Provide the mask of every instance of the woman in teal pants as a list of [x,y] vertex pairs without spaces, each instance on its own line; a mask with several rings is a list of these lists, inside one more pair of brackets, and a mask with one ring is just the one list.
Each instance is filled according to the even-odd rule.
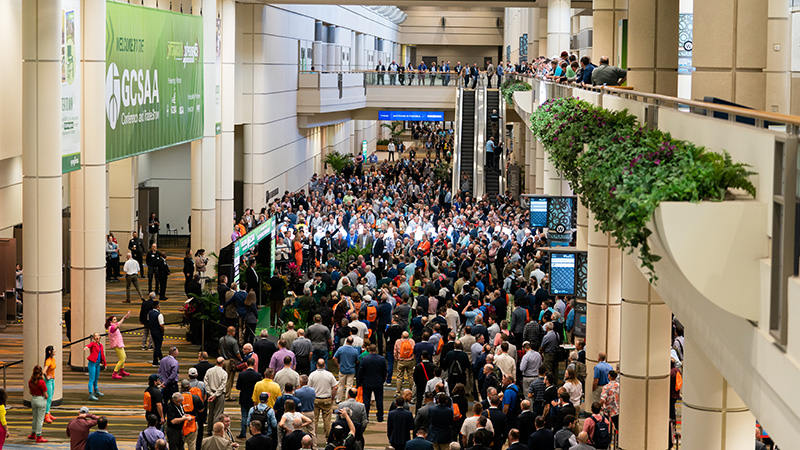
[[98,389],[98,381],[101,363],[105,370],[106,361],[102,344],[100,344],[100,333],[93,333],[90,343],[84,348],[90,350],[90,354],[87,359],[88,363],[89,380],[88,384],[89,392],[89,400],[94,401],[99,401],[99,397],[105,396]]
[[51,345],[46,347],[45,352],[45,365],[43,370],[48,394],[44,421],[47,423],[51,423],[57,419],[50,414],[52,399],[54,394],[56,362],[54,355],[54,347]]

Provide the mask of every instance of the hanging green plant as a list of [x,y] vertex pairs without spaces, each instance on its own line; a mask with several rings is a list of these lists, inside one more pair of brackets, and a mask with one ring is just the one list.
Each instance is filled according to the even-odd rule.
[[657,279],[653,264],[661,258],[651,253],[647,238],[653,233],[647,226],[659,204],[665,201],[723,201],[728,189],[740,189],[755,197],[756,189],[748,177],[754,174],[747,165],[733,161],[727,152],[717,153],[689,142],[672,138],[670,134],[657,130],[644,130],[634,116],[625,111],[610,111],[575,98],[548,100],[531,115],[531,129],[547,150],[554,165],[569,182],[580,199],[594,214],[601,230],[615,237],[619,246],[629,253],[638,250],[641,265],[648,270],[651,283]]
[[520,80],[510,79],[505,80],[500,87],[500,91],[507,104],[513,104],[513,93],[517,91],[529,91],[533,89],[530,84],[526,82]]

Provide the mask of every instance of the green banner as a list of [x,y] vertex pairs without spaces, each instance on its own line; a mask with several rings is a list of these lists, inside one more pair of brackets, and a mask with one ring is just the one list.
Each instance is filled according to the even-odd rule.
[[107,71],[106,78],[106,161],[112,161],[202,138],[203,128],[203,79],[202,38],[203,30],[201,17],[108,1],[106,28],[107,39],[106,50]]

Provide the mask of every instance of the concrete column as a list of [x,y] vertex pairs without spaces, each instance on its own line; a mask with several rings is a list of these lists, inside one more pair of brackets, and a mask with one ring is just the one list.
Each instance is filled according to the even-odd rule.
[[525,193],[531,194],[535,193],[536,179],[536,149],[535,138],[529,128],[523,124],[522,128],[524,129],[525,137]]
[[[211,109],[206,108],[204,115],[203,138],[191,143],[191,210],[192,224],[191,245],[192,249],[205,248],[207,252],[216,251],[216,198],[215,194],[216,166],[216,116]],[[194,0],[192,9],[195,14],[202,15],[204,34],[201,49],[203,53],[203,86],[206,105],[214,105],[216,72],[215,66],[216,30],[216,0]],[[213,276],[213,265],[206,276]]]
[[593,0],[593,30],[592,59],[596,64],[599,60],[600,56],[609,56],[611,65],[619,65],[618,56],[620,51],[619,44],[619,21],[626,18],[628,14],[628,0]]
[[791,57],[791,29],[789,0],[772,0],[768,1],[767,33],[768,39],[766,52],[767,56],[766,61],[766,101],[765,106],[767,111],[782,114],[791,114],[791,75],[790,71]]
[[108,194],[109,198],[108,205],[109,231],[114,233],[120,244],[122,254],[120,258],[124,258],[124,254],[127,250],[127,243],[131,236],[131,232],[135,231],[136,193],[138,174],[138,157],[131,157],[107,163],[108,175]]
[[535,56],[545,56],[549,57],[553,55],[547,54],[548,50],[548,8],[545,6],[541,6],[543,7],[538,8],[539,12],[538,32],[539,40],[539,54]]
[[537,140],[533,138],[533,144],[535,147],[535,186],[534,184],[535,194],[544,194],[545,164],[544,146]]
[[[61,2],[57,0],[29,0],[22,3],[22,115],[23,225],[23,252],[25,279],[25,303],[23,329],[23,379],[28,380],[35,364],[42,365],[45,346],[54,345],[56,361],[62,361],[62,331],[61,322],[62,300],[62,224],[61,109]],[[55,376],[54,403],[62,400],[62,367],[59,363]],[[23,383],[25,402],[30,400],[27,383]]]
[[558,55],[563,51],[570,51],[571,21],[571,4],[570,0],[548,0],[547,15],[547,53],[545,56],[550,57]]
[[[598,356],[600,352],[606,353],[606,361],[616,368],[620,360],[620,328],[622,252],[617,246],[615,239],[608,234],[594,229],[597,224],[593,214],[587,211],[587,242],[588,258],[587,291],[586,359],[587,369],[586,410],[590,409],[592,398],[592,388],[594,368],[598,362]],[[583,206],[579,204],[578,217],[579,224],[578,231],[580,237],[580,224]]]
[[544,168],[545,172],[544,191],[545,195],[562,195],[562,180],[550,157],[549,153],[545,153]]
[[741,399],[707,357],[701,344],[686,336],[684,345],[685,355],[683,370],[683,402],[681,423],[682,447],[689,448],[701,448],[707,450],[752,450],[755,445],[754,428],[756,419]]
[[630,2],[628,10],[629,24],[628,55],[628,84],[638,91],[649,92],[673,96],[677,96],[678,40],[679,26],[679,2],[672,0],[638,0]]
[[[102,332],[106,307],[105,263],[106,221],[97,219],[105,215],[106,187],[105,92],[98,88],[105,78],[105,28],[106,0],[81,0],[81,48],[82,101],[81,122],[81,170],[70,173],[71,201],[71,335],[76,341],[95,332]],[[82,345],[71,346],[72,367],[82,370],[86,367],[86,360]],[[117,236],[121,253],[126,247],[126,235]]]
[[748,0],[719,0],[712,2],[695,1],[694,5],[693,44],[693,65],[696,69],[692,76],[692,98],[701,99],[706,96],[716,97],[761,110],[765,109],[766,87],[766,75],[763,71],[767,64],[768,2]]
[[221,32],[222,36],[221,49],[222,74],[220,99],[222,110],[221,125],[222,129],[218,141],[216,156],[216,229],[215,252],[230,243],[230,237],[232,230],[234,208],[233,204],[234,192],[234,155],[235,67],[236,9],[234,0],[222,0],[221,7]]
[[540,45],[540,8],[528,8],[528,19],[527,23],[528,41],[528,60],[531,61],[541,55],[544,49]]
[[620,431],[619,448],[623,450],[667,450],[669,443],[669,407],[671,312],[638,268],[639,262],[635,254],[624,256],[622,260],[622,294],[620,335]]

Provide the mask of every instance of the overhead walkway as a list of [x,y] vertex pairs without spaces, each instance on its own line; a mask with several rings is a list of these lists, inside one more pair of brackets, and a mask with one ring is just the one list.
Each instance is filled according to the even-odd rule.
[[[601,281],[609,286],[622,284],[622,320],[620,334],[623,409],[620,430],[625,431],[624,417],[631,390],[626,398],[626,386],[636,386],[636,374],[668,373],[669,363],[668,349],[654,349],[668,340],[668,329],[654,333],[636,331],[651,328],[649,312],[645,323],[629,324],[625,311],[651,307],[653,299],[660,298],[684,325],[688,341],[684,378],[683,443],[687,448],[712,448],[707,445],[691,447],[692,443],[742,441],[746,446],[721,448],[753,448],[754,416],[781,448],[800,441],[800,394],[788,387],[800,378],[800,309],[794,307],[800,300],[800,281],[798,277],[800,214],[800,197],[797,188],[800,118],[613,88],[580,89],[527,78],[533,91],[514,93],[514,110],[529,124],[530,113],[547,99],[574,96],[608,109],[627,110],[638,117],[643,126],[656,126],[678,138],[731,154],[733,160],[747,163],[756,174],[750,177],[757,189],[757,198],[695,203],[662,203],[650,221],[652,251],[663,258],[654,265],[658,278],[650,295],[646,286],[638,291],[646,301],[625,303],[625,285],[633,274],[626,268],[639,267],[636,257],[612,268],[611,260],[592,259],[593,246],[589,246],[590,272],[593,264],[609,264],[608,277]],[[653,383],[635,396],[645,403],[636,406],[639,415],[645,416],[647,392],[663,382],[644,374]],[[645,346],[637,361],[625,360],[625,350],[641,345]],[[663,408],[667,405],[660,395],[655,398]],[[746,117],[753,125],[736,123]],[[650,359],[657,353],[666,357]],[[647,343],[651,337],[660,343]]]

